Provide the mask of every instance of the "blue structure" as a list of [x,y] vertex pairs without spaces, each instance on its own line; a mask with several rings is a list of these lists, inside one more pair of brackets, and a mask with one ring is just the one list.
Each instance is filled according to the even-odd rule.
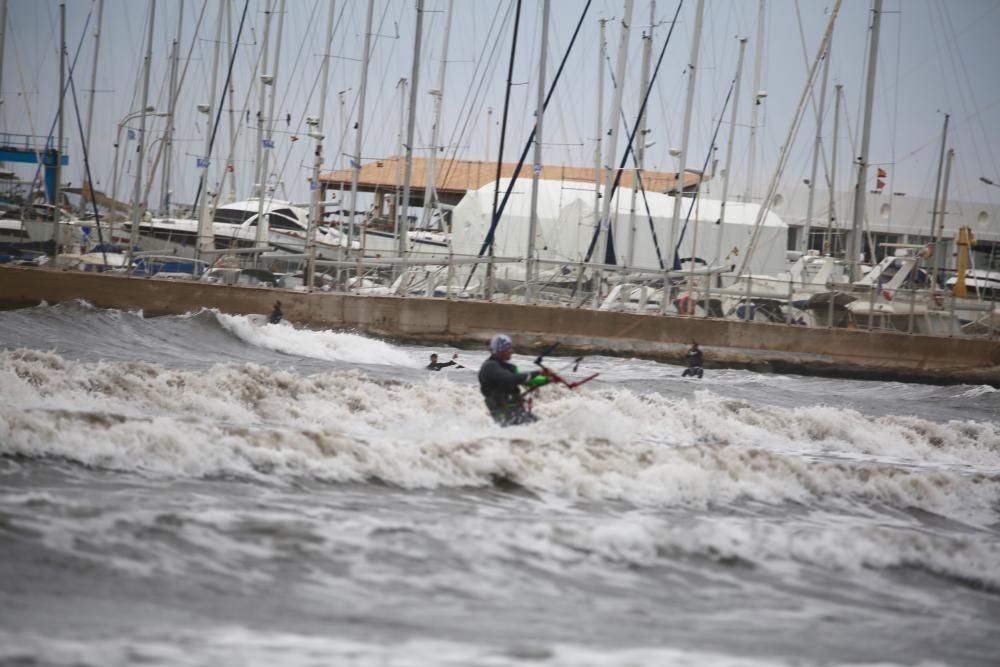
[[[28,135],[5,133],[0,133],[0,162],[12,162],[38,164],[40,159],[44,169],[44,176],[46,199],[50,204],[54,204],[55,195],[57,151],[52,137],[36,137]],[[69,165],[69,159],[67,154],[68,140],[64,140],[61,155],[61,163],[63,167]],[[35,147],[40,145],[46,146],[39,151]]]

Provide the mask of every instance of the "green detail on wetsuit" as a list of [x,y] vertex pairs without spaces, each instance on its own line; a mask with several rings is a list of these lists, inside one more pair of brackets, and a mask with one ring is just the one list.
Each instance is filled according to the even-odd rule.
[[531,387],[542,386],[549,383],[550,380],[551,379],[543,375],[538,375],[531,378],[526,382],[526,386]]
[[549,383],[550,379],[542,374],[532,375],[533,371],[522,371],[518,368],[515,368],[516,372],[520,374],[525,374],[529,375],[529,379],[525,382],[523,384],[528,387],[536,387],[545,385]]

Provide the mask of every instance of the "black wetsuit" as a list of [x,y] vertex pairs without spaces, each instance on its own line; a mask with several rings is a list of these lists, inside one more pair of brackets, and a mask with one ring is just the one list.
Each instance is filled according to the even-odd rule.
[[457,362],[451,360],[447,362],[433,362],[429,363],[426,367],[427,370],[435,371],[439,371],[444,368],[451,366],[457,366]]
[[540,386],[550,381],[538,371],[521,372],[512,364],[492,356],[482,364],[479,373],[480,388],[491,415],[497,423],[503,426],[531,423],[537,421],[536,417],[524,408],[519,385]]
[[268,323],[273,324],[277,324],[282,320],[283,314],[281,308],[277,306],[275,306],[270,315],[268,319]]
[[693,348],[688,351],[686,355],[689,367],[683,372],[682,377],[690,377],[703,378],[703,355],[700,349],[696,348]]

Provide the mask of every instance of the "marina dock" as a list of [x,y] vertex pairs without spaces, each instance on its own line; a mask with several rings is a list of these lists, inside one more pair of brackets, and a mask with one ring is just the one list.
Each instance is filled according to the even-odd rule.
[[230,314],[268,313],[275,299],[281,299],[286,318],[299,326],[351,330],[396,340],[446,343],[479,350],[495,332],[508,332],[522,350],[540,349],[559,341],[561,353],[603,354],[679,362],[690,340],[697,340],[706,352],[706,367],[749,368],[758,371],[881,380],[1000,385],[1000,337],[947,337],[839,328],[811,328],[768,323],[655,315],[453,299],[360,295],[336,292],[305,292],[23,267],[0,266],[0,308],[8,309],[80,299],[100,308],[138,309],[148,316],[176,315],[207,308]]

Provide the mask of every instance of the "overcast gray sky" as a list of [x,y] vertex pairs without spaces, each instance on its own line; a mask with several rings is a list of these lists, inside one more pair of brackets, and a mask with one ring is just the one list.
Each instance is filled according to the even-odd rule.
[[[957,151],[950,196],[957,200],[1000,203],[1000,189],[980,183],[981,175],[1000,183],[1000,45],[1000,3],[996,0],[885,0],[879,56],[871,160],[888,170],[889,190],[933,197],[943,112],[952,114],[948,145]],[[456,0],[445,87],[442,138],[448,157],[495,160],[511,38],[513,0]],[[175,202],[193,200],[207,124],[195,105],[209,102],[210,72],[221,0],[160,0],[156,4],[150,102],[159,111],[167,109],[168,56],[182,10],[181,55],[191,54],[178,106],[172,178]],[[284,184],[277,194],[306,201],[313,148],[303,120],[319,113],[319,77],[329,0],[287,0],[275,89],[276,134],[270,172]],[[833,0],[772,0],[768,1],[760,87],[768,93],[761,110],[754,192],[759,197],[771,174],[806,78],[808,58],[814,58]],[[739,36],[749,36],[737,130],[732,191],[742,193],[750,175],[748,143],[758,3],[751,0],[706,0],[688,168],[700,168],[736,66]],[[58,3],[53,0],[9,0],[0,113],[4,132],[46,135],[55,118],[58,83]],[[90,149],[94,179],[109,193],[116,126],[126,114],[139,108],[146,22],[151,3],[137,0],[106,0],[96,82],[94,126]],[[608,21],[609,71],[613,70],[624,2],[595,0],[545,120],[545,163],[551,166],[592,164],[597,88],[599,18]],[[415,0],[377,0],[363,154],[365,160],[397,154],[400,128],[400,77],[410,77],[415,27]],[[843,84],[845,102],[837,171],[838,189],[850,190],[854,177],[848,162],[858,141],[870,7],[869,0],[845,0],[835,28],[826,114],[826,153],[831,151],[833,84]],[[324,169],[345,168],[355,141],[350,126],[359,88],[366,1],[340,0],[337,4],[324,132],[328,136]],[[650,102],[647,168],[672,171],[678,167],[667,149],[679,147],[696,0],[685,1]],[[254,117],[259,107],[254,72],[260,56],[266,0],[251,0],[233,71],[234,95],[226,104],[235,108],[237,198],[253,195]],[[505,160],[516,159],[530,130],[535,103],[542,2],[524,1]],[[426,156],[431,134],[433,87],[437,89],[447,0],[426,0],[417,115],[417,156]],[[67,2],[67,43],[71,60],[79,52],[74,78],[81,111],[86,122],[97,16],[97,0]],[[625,88],[626,113],[631,119],[638,110],[642,31],[649,31],[651,2],[636,0]],[[551,81],[585,3],[581,0],[553,0],[548,76]],[[788,192],[808,176],[815,122],[811,109],[799,132],[781,189]],[[72,98],[68,96],[66,126],[72,162],[64,179],[79,184],[83,179],[82,151]],[[655,3],[654,62],[665,39],[677,2],[660,0]],[[235,0],[224,17],[221,85],[231,50],[227,34],[236,31],[245,0]],[[224,113],[209,177],[215,183],[229,147],[230,124]],[[264,69],[271,73],[279,24],[276,15],[271,28],[271,59]],[[118,188],[120,199],[131,190],[131,163]],[[149,119],[151,143],[163,129],[162,119]],[[724,159],[726,128],[724,124],[717,157]],[[159,198],[159,178],[152,190],[151,207]],[[135,146],[122,144],[126,157]]]

